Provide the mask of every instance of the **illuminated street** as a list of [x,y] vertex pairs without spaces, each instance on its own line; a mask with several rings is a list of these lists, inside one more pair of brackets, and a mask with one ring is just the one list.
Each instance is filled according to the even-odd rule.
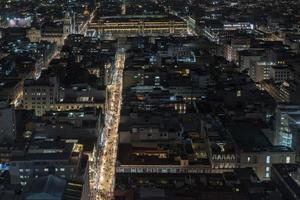
[[171,0],[116,0],[111,1],[99,0],[1,0],[0,6],[0,200],[26,199],[87,200],[208,200],[216,199],[229,200],[300,200],[300,73],[300,0],[203,0]]
[[92,12],[89,17],[89,19],[88,19],[84,22],[80,24],[78,30],[79,28],[78,33],[81,34],[86,34],[87,27],[89,23],[91,23],[95,16],[95,14],[97,10],[99,7],[97,6]]
[[105,116],[104,127],[99,133],[99,140],[95,151],[93,161],[95,162],[91,166],[91,172],[92,177],[90,178],[92,190],[91,199],[104,200],[108,199],[112,199],[113,195],[115,175],[115,167],[117,154],[118,140],[118,129],[120,117],[121,103],[122,101],[123,73],[125,57],[125,53],[122,51],[116,53],[115,68],[111,70],[112,75],[110,83],[107,86],[107,95],[105,112]]

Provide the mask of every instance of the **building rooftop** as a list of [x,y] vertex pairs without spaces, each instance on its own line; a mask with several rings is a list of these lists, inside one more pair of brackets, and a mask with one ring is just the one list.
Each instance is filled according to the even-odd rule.
[[300,166],[297,164],[274,164],[272,167],[275,172],[282,180],[287,186],[288,188],[292,190],[294,194],[296,194],[299,199],[300,197]]
[[32,179],[32,181],[25,186],[24,190],[24,194],[26,199],[61,199],[65,188],[67,183],[67,181],[66,180],[52,175],[48,175],[40,178]]
[[235,142],[239,149],[240,149],[247,152],[248,151],[266,151],[272,149],[272,145],[257,126],[257,125],[247,122],[236,122],[238,121],[230,123],[227,127]]
[[143,20],[146,22],[162,22],[171,20],[175,20],[175,22],[185,22],[181,19],[173,15],[127,15],[123,16],[102,16],[95,20],[104,20],[104,22],[140,22],[138,21]]

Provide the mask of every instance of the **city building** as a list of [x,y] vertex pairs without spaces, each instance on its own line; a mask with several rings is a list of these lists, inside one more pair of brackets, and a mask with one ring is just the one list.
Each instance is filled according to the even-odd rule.
[[280,95],[280,99],[282,102],[293,103],[299,103],[299,96],[300,94],[299,85],[298,81],[294,80],[285,80],[279,87]]
[[272,63],[261,62],[251,63],[249,70],[249,75],[254,82],[256,83],[260,83],[264,81],[265,80],[269,80],[271,77],[271,69]]
[[231,134],[236,145],[237,145],[239,161],[238,165],[242,168],[247,167],[253,168],[258,177],[262,180],[269,180],[271,176],[271,168],[272,164],[283,163],[289,164],[290,163],[295,163],[296,159],[296,154],[294,150],[289,147],[280,146],[276,146],[272,145],[268,139],[259,128],[260,124],[252,124],[248,122],[234,122],[228,127]]
[[41,78],[37,80],[26,80],[24,81],[23,92],[23,108],[26,109],[31,110],[35,110],[36,115],[39,116],[43,115],[46,111],[53,110],[57,99],[58,97],[58,80],[54,77],[44,77],[46,78]]
[[226,22],[222,25],[224,26],[224,30],[227,31],[243,30],[254,30],[255,27],[253,23],[249,22]]
[[280,1],[260,0],[235,1],[217,0],[198,1],[194,0],[151,1],[145,0],[78,0],[66,1],[50,0],[32,1],[9,0],[0,3],[0,200],[25,199],[140,200],[158,199],[203,200],[280,200],[299,199],[300,131],[299,127],[300,101],[300,45],[299,0]]
[[232,38],[229,44],[225,45],[224,54],[224,58],[230,62],[237,62],[238,60],[238,52],[241,51],[246,50],[250,48],[250,38],[244,37],[239,37],[237,36],[236,38]]
[[41,27],[35,28],[37,27],[31,27],[31,28],[27,30],[26,35],[29,39],[31,42],[35,42],[46,41],[53,43],[57,43],[55,44],[60,47],[63,46],[65,38],[70,34],[72,34],[74,29],[72,26],[73,26],[72,19],[69,12],[68,14],[68,11],[63,19],[63,23],[44,23]]
[[264,51],[260,49],[260,50],[255,49],[251,50],[250,48],[250,50],[240,51],[238,54],[239,57],[238,62],[240,67],[240,71],[242,72],[244,71],[248,71],[253,64],[257,62],[261,61],[264,55]]
[[83,184],[79,182],[76,182],[68,181],[65,179],[52,175],[49,175],[45,176],[34,179],[29,183],[26,186],[22,192],[22,198],[29,200],[38,199],[71,199],[80,200],[80,199],[85,196],[82,194],[82,190]]
[[293,148],[296,151],[297,155],[297,159],[299,159],[299,141],[300,143],[299,134],[299,119],[300,109],[299,105],[287,104],[281,104],[277,106],[276,113],[276,121],[275,134],[276,134],[274,138],[275,140],[275,144],[281,145]]
[[9,163],[10,166],[9,171],[12,184],[18,184],[25,185],[34,178],[37,178],[51,174],[66,179],[74,180],[79,179],[83,179],[87,171],[87,159],[82,153],[82,145],[74,143],[59,142],[51,141],[41,141],[30,144],[28,148],[20,152],[16,152],[12,157]]
[[276,83],[281,83],[287,80],[292,80],[292,72],[290,67],[286,65],[272,65],[270,71],[270,79],[271,79]]
[[160,36],[177,35],[179,36],[183,34],[187,34],[187,23],[181,19],[175,16],[153,15],[149,16],[145,15],[129,16],[125,16],[121,16],[101,17],[95,21],[90,24],[89,23],[88,32],[93,32],[93,35],[98,35],[104,37],[117,37],[132,36],[130,37],[137,36]]
[[299,184],[300,172],[300,168],[298,164],[274,164],[271,169],[272,173],[271,179],[275,184],[283,195],[284,195],[284,199],[288,199],[295,200],[300,198],[300,188]]
[[1,100],[0,103],[0,140],[1,142],[6,141],[13,141],[16,137],[16,124],[15,109],[9,105],[7,100]]

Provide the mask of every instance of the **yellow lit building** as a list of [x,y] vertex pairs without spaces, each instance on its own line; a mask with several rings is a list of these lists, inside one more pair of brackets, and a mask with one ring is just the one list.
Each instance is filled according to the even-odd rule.
[[88,31],[93,32],[98,35],[103,36],[113,36],[111,37],[126,36],[159,36],[178,35],[187,34],[187,23],[178,17],[172,16],[159,15],[143,16],[138,15],[134,16],[129,15],[125,16],[117,16],[101,17],[89,24]]

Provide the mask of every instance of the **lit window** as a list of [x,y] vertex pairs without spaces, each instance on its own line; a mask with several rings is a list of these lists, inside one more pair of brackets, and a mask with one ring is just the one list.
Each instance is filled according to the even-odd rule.
[[247,158],[247,162],[250,163],[251,159],[251,157],[249,155]]
[[270,177],[270,173],[268,171],[266,174],[266,178],[269,178]]
[[60,168],[60,171],[65,171],[65,168]]
[[272,157],[268,156],[266,158],[266,163],[269,164],[271,159],[271,158]]
[[286,159],[286,163],[290,163],[290,156],[287,156]]
[[22,182],[19,184],[23,185],[23,186],[27,184],[27,182]]
[[269,172],[270,171],[270,167],[266,167],[266,172]]
[[44,171],[47,172],[50,170],[47,168],[45,168]]
[[23,172],[24,170],[23,169],[19,169],[19,172]]

